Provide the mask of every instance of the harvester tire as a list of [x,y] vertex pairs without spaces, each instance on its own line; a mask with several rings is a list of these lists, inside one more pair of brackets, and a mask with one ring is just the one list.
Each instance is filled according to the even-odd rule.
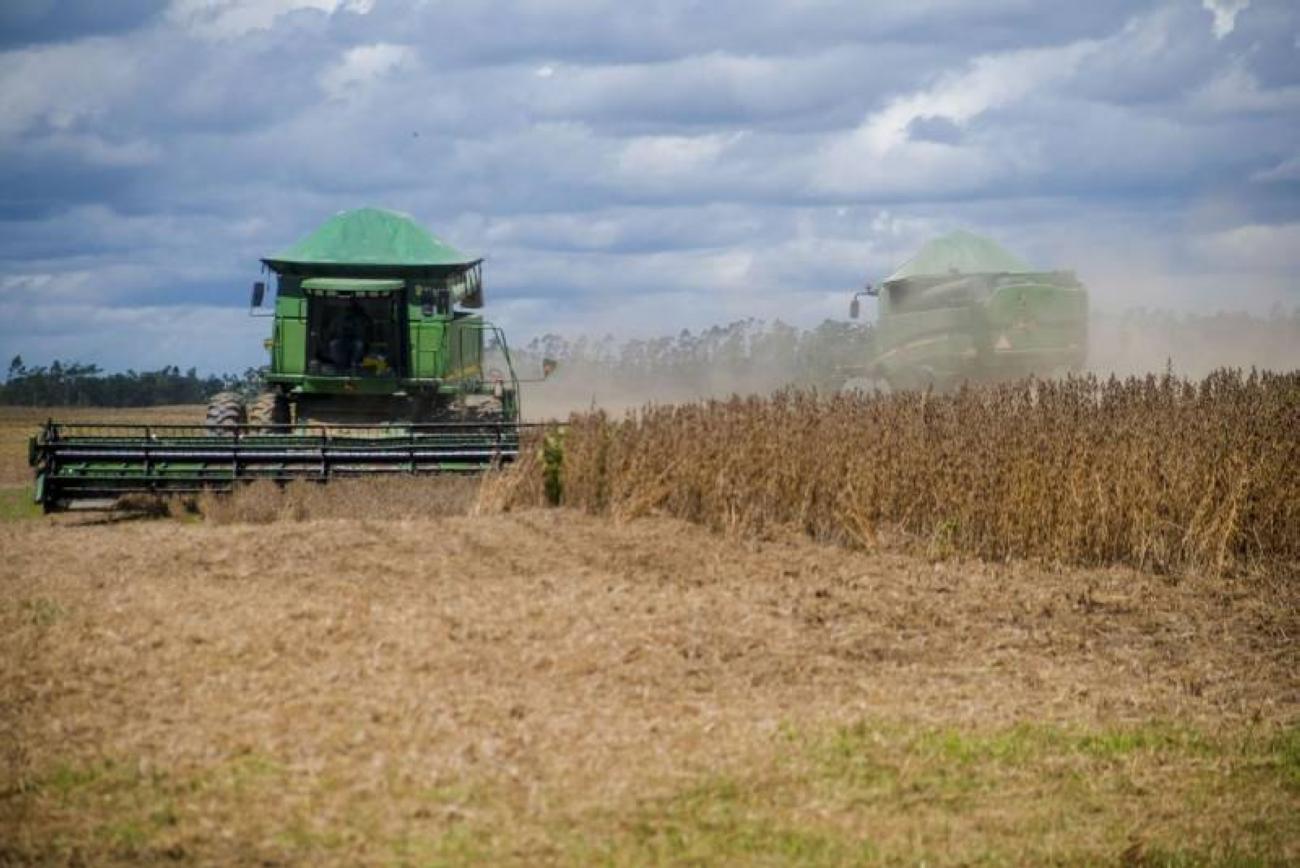
[[262,430],[273,433],[290,423],[290,410],[288,402],[284,396],[277,392],[268,391],[260,393],[254,401],[247,407],[247,420],[250,425],[257,426],[263,426]]
[[232,434],[241,425],[245,423],[247,418],[244,398],[236,392],[222,392],[215,395],[210,399],[205,420],[205,429],[209,435],[220,436]]

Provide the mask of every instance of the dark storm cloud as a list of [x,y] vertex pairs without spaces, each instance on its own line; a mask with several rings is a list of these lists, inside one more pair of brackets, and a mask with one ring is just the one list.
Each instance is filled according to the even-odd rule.
[[[1291,298],[1299,266],[1286,252],[1292,237],[1300,247],[1299,16],[1292,3],[1256,1],[1226,19],[1197,0],[1078,3],[862,2],[521,0],[174,0],[169,4],[74,4],[58,29],[29,2],[26,31],[6,26],[0,71],[0,350],[42,360],[81,344],[108,365],[177,363],[231,369],[258,361],[257,323],[238,319],[259,256],[294,241],[337,210],[371,203],[406,210],[464,249],[486,255],[495,313],[519,338],[556,327],[676,331],[735,316],[780,316],[805,322],[842,314],[843,289],[886,272],[932,233],[962,225],[989,231],[1044,265],[1081,264],[1103,303],[1132,300],[1105,285],[1122,260],[1171,274],[1164,303],[1196,305],[1214,280],[1250,272],[1249,299]],[[190,335],[165,345],[203,355],[160,359],[158,342],[130,338],[169,331]],[[78,329],[110,328],[118,338],[77,343]]]
[[[916,0],[906,3],[863,3],[858,0],[820,0],[814,3],[756,2],[752,0],[714,0],[704,3],[653,0],[633,6],[616,0],[537,0],[521,3],[510,0],[449,0],[435,4],[417,0],[381,4],[356,24],[365,38],[391,38],[393,23],[399,22],[413,40],[437,47],[441,63],[491,65],[563,58],[575,63],[604,64],[657,62],[713,52],[788,56],[819,52],[838,45],[895,43],[946,48],[952,61],[979,50],[1005,50],[1032,41],[1052,42],[1103,35],[1134,10],[1134,4],[1110,0],[1089,4],[998,0],[977,4],[955,0]],[[351,20],[339,19],[338,26],[354,26]],[[859,83],[870,88],[869,78]]]
[[6,0],[0,7],[0,48],[74,39],[86,36],[120,33],[138,27],[157,15],[167,5],[167,0]]

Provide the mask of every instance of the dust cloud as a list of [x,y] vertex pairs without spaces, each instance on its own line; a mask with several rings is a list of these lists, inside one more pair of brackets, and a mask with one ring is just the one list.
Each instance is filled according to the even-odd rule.
[[[516,354],[515,363],[523,380],[523,412],[529,421],[565,418],[571,413],[598,409],[616,415],[650,404],[669,404],[740,395],[763,395],[788,386],[833,391],[845,386],[871,384],[854,376],[871,356],[871,328],[828,322],[811,331],[748,321],[654,342],[634,341],[618,344],[552,337],[549,349],[557,352],[559,368],[542,381],[539,342]],[[1166,373],[1197,379],[1218,368],[1277,370],[1300,370],[1300,310],[1261,316],[1240,312],[1193,313],[1137,309],[1118,314],[1095,311],[1089,321],[1089,352],[1085,371],[1102,376],[1124,376]],[[648,345],[657,347],[653,354],[645,352]]]
[[796,385],[787,371],[771,368],[747,372],[704,369],[697,376],[668,375],[655,379],[626,378],[590,365],[572,364],[562,367],[543,383],[525,384],[523,411],[528,422],[565,418],[575,412],[599,410],[618,416],[650,404],[673,404],[733,396],[766,395],[787,386]]
[[1168,371],[1197,380],[1217,368],[1257,369],[1282,371],[1300,368],[1300,309],[1287,313],[1277,310],[1268,318],[1237,312],[1221,312],[1208,315],[1150,311],[1134,311],[1121,315],[1095,314],[1090,321],[1088,369],[1099,374],[1138,375]]

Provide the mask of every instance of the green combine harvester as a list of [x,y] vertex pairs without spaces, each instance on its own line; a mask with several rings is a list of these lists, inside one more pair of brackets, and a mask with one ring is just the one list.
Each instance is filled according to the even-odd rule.
[[879,303],[872,356],[862,374],[894,389],[951,388],[965,381],[996,381],[1034,374],[1048,376],[1081,369],[1086,358],[1088,303],[1087,291],[1071,271],[1039,272],[988,238],[960,231],[932,240],[877,287],[870,286],[853,297],[849,315],[859,317],[859,296],[877,297]]
[[[516,458],[519,446],[519,386],[503,331],[470,311],[483,306],[482,260],[464,256],[400,213],[368,208],[339,214],[298,244],[261,261],[277,282],[272,326],[261,393],[250,400],[232,391],[213,396],[203,424],[177,425],[48,423],[31,441],[29,459],[35,470],[35,498],[47,512],[81,506],[111,507],[121,496],[136,493],[180,494],[229,489],[241,482],[264,479],[280,482],[382,474],[474,473]],[[252,309],[262,308],[267,285],[259,281],[253,285]]]

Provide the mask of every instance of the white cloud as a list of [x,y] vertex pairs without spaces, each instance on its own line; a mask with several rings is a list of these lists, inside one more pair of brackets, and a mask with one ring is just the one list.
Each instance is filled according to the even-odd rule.
[[[80,273],[11,273],[0,277],[0,304],[12,303],[16,309],[25,299],[40,299],[43,304],[82,301],[100,301],[93,296],[93,274],[84,271]],[[5,317],[6,322],[12,321]]]
[[915,120],[930,118],[943,118],[959,126],[986,112],[1018,101],[1073,73],[1081,60],[1096,49],[1097,42],[1085,41],[1058,48],[1035,49],[978,57],[967,71],[944,75],[933,87],[894,99],[883,109],[871,115],[857,131],[858,143],[877,156],[907,143],[909,129]]
[[191,32],[205,37],[223,39],[241,36],[252,31],[272,27],[277,18],[294,11],[305,9],[313,9],[331,14],[342,10],[366,15],[373,10],[375,0],[173,0],[167,14],[168,18]]
[[566,118],[643,120],[650,123],[669,116],[697,125],[712,126],[743,116],[753,122],[814,117],[829,106],[869,103],[872,95],[885,91],[894,81],[907,78],[895,60],[906,61],[904,48],[883,46],[873,51],[862,45],[838,45],[806,54],[769,56],[718,51],[646,61],[591,64],[546,64],[533,75],[553,80],[524,88],[530,111],[549,118]]
[[415,54],[410,47],[388,43],[376,43],[354,47],[347,50],[340,61],[321,74],[320,83],[325,92],[333,98],[340,98],[364,86],[413,61]]
[[996,149],[911,139],[910,132],[916,122],[940,119],[960,129],[984,113],[1022,101],[1073,74],[1082,60],[1097,50],[1098,42],[1082,41],[1059,47],[1018,51],[977,57],[966,70],[944,74],[930,87],[894,98],[886,106],[872,113],[852,132],[833,137],[816,157],[813,179],[814,188],[827,191],[896,192],[944,184],[955,191],[984,185],[996,178],[1001,167],[1033,156],[1031,150],[1006,141]]
[[162,153],[161,147],[142,138],[119,142],[113,142],[95,134],[73,134],[58,132],[44,138],[41,142],[42,149],[50,153],[67,155],[87,165],[110,167],[141,167],[157,162]]
[[618,168],[628,179],[647,178],[660,179],[679,178],[693,174],[714,164],[723,153],[742,139],[745,134],[738,132],[726,134],[710,134],[698,136],[645,136],[633,138],[624,145],[618,157]]
[[52,45],[0,54],[0,92],[5,96],[0,102],[0,145],[37,126],[65,131],[100,118],[114,105],[128,98],[141,82],[139,57],[122,51],[120,45],[110,39],[92,39],[80,43]]
[[1291,85],[1268,89],[1261,87],[1257,79],[1240,60],[1234,60],[1192,96],[1192,105],[1203,110],[1215,113],[1255,113],[1292,112],[1300,110],[1300,85]]
[[1216,39],[1222,39],[1231,34],[1235,29],[1236,17],[1250,5],[1250,0],[1202,0],[1202,7],[1213,14],[1212,30]]
[[1269,169],[1256,172],[1251,177],[1252,181],[1263,182],[1288,181],[1300,181],[1300,154],[1297,154]]

